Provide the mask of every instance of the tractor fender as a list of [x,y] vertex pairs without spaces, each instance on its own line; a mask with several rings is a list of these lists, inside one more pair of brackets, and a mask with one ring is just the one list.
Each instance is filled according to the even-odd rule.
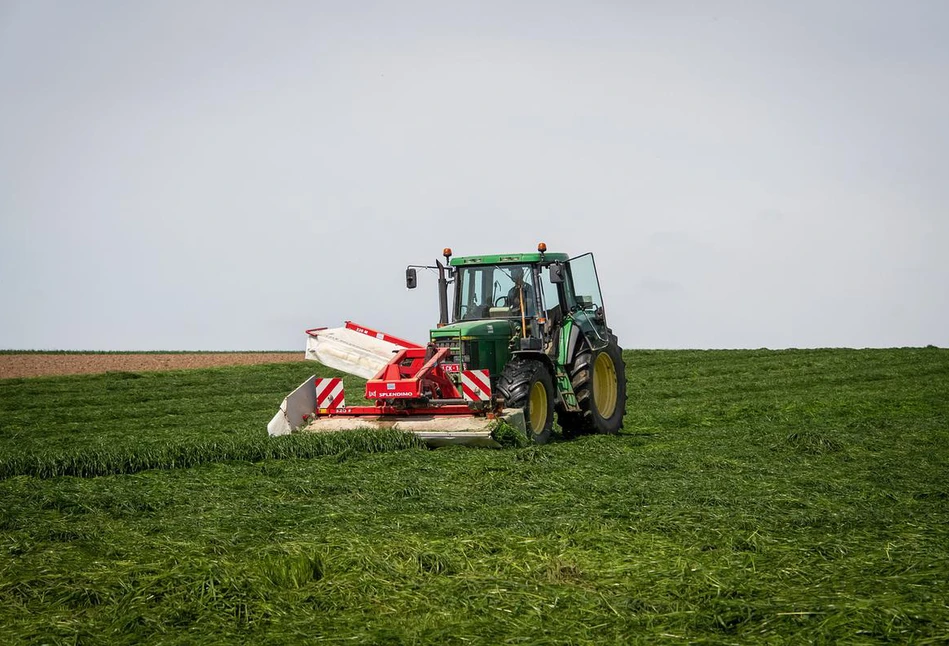
[[548,369],[552,377],[556,377],[556,367],[550,357],[543,352],[534,350],[520,350],[512,352],[512,358],[534,359],[542,362]]
[[582,335],[579,325],[574,324],[570,326],[569,335],[567,342],[567,346],[565,355],[563,355],[565,359],[565,363],[569,363],[573,361],[577,347]]
[[[523,350],[525,351],[514,351],[513,357],[529,359],[540,361],[546,368],[550,375],[554,383],[556,395],[556,405],[570,411],[578,410],[575,397],[572,391],[569,379],[563,371],[559,370],[553,358],[543,352]],[[566,380],[566,383],[561,383],[561,380]]]

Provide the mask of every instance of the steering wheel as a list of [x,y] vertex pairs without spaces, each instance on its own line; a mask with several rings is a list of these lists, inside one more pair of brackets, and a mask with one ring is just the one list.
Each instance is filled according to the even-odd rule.
[[496,299],[494,306],[497,307],[507,307],[507,296],[501,296]]

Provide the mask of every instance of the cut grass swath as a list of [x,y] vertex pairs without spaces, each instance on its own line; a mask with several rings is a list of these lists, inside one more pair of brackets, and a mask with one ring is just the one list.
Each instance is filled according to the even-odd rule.
[[271,459],[310,458],[328,455],[344,456],[356,453],[372,453],[425,447],[415,435],[392,431],[355,430],[330,434],[298,434],[276,438],[262,437],[236,437],[205,440],[189,439],[185,441],[155,443],[138,447],[95,447],[0,456],[0,478],[24,475],[46,478],[64,476],[93,477],[97,476],[129,474],[151,469],[181,469],[212,462],[229,461],[258,461]]

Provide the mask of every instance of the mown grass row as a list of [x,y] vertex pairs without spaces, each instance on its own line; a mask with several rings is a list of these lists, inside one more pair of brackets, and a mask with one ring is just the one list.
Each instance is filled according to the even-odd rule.
[[[236,435],[251,438],[265,436],[267,423],[276,412],[283,398],[313,373],[324,374],[314,361],[251,366],[160,372],[116,372],[103,374],[0,380],[0,454],[58,451],[69,452],[100,445],[136,452],[144,445],[167,445],[192,439],[231,441]],[[347,395],[361,392],[360,383],[347,377]]]
[[151,469],[189,468],[205,463],[237,460],[254,462],[271,459],[308,458],[330,455],[344,456],[353,453],[374,453],[424,447],[423,443],[414,436],[396,431],[374,431],[356,430],[351,432],[328,434],[301,434],[272,438],[265,436],[242,436],[204,440],[189,438],[185,440],[144,445],[135,447],[123,446],[114,447],[106,446],[83,447],[67,451],[51,450],[27,453],[0,455],[0,479],[23,475],[44,478],[64,476],[91,477],[111,475],[130,474]]

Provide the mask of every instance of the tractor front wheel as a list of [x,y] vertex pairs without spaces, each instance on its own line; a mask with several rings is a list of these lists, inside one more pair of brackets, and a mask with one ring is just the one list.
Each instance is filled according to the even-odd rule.
[[514,359],[505,366],[498,381],[497,389],[505,398],[507,407],[522,408],[524,412],[528,438],[539,445],[549,441],[553,428],[555,392],[551,375],[545,364],[540,361],[531,359]]

